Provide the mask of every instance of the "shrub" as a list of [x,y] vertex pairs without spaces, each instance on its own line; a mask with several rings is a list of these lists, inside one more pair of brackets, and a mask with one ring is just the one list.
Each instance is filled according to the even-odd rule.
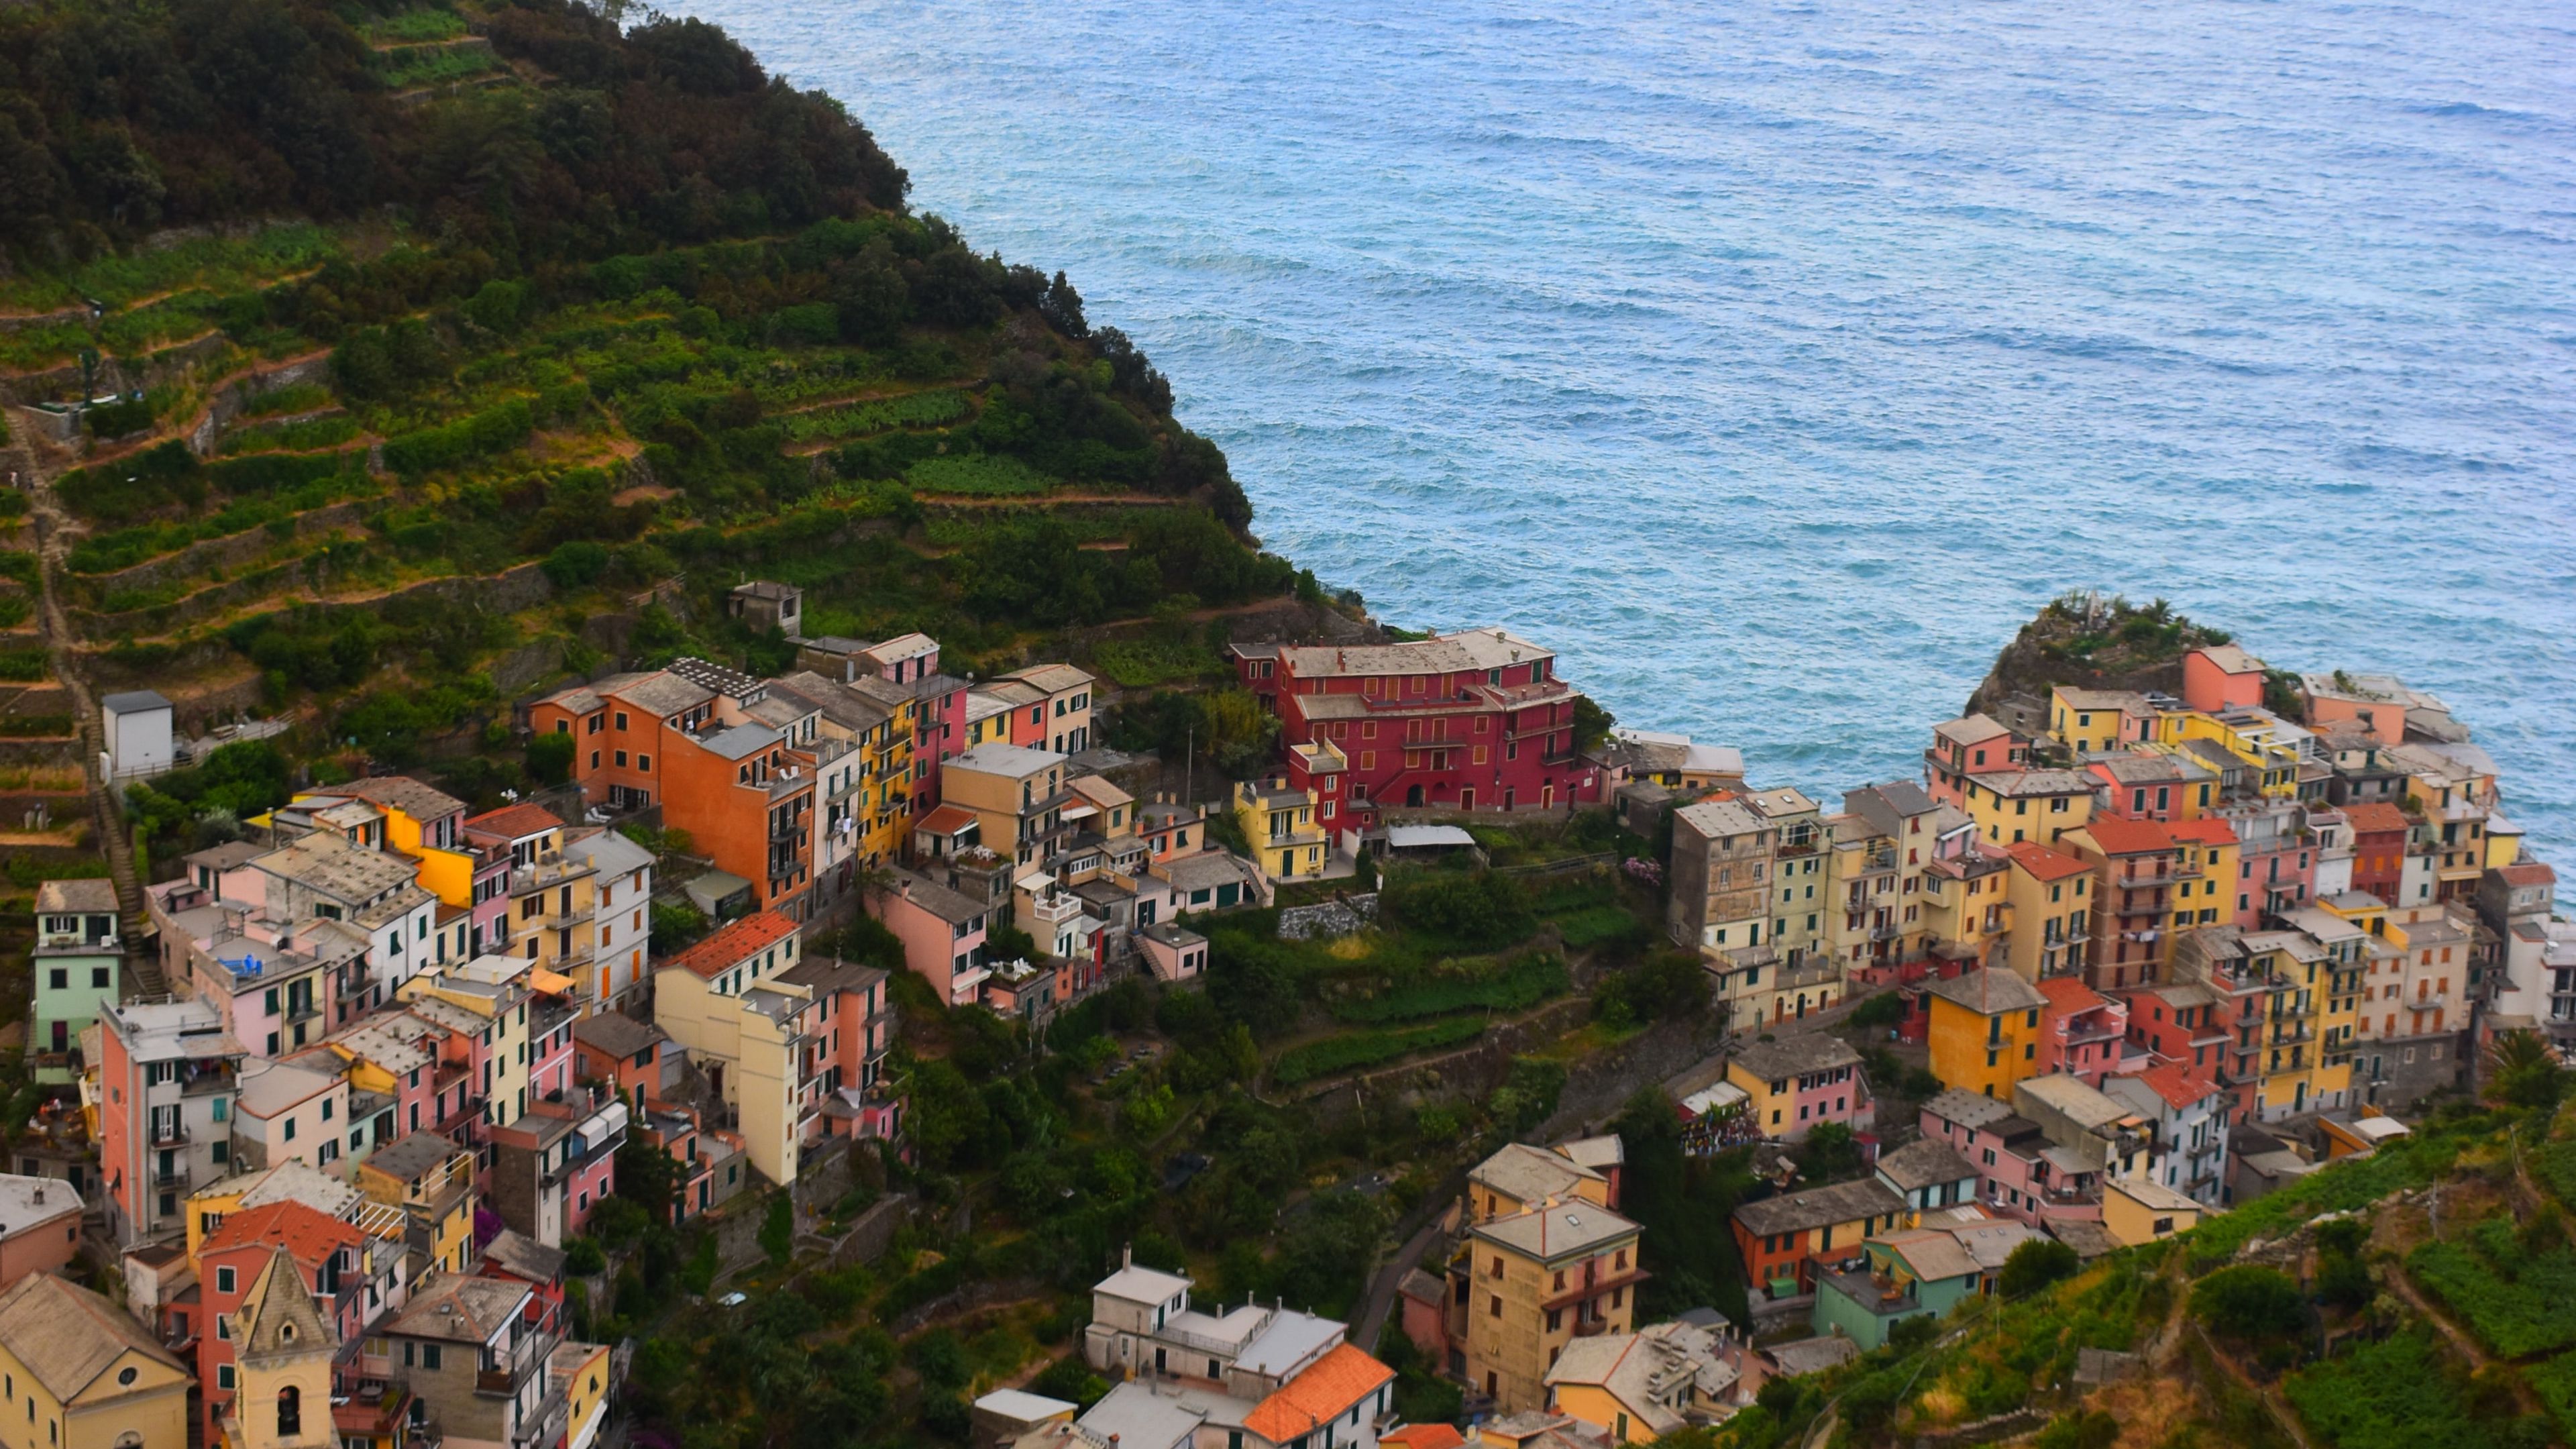
[[383,453],[386,468],[411,478],[522,444],[533,429],[533,416],[527,401],[515,400],[445,425],[404,434],[386,441]]
[[1897,1026],[1905,1016],[1902,996],[1893,991],[1876,994],[1861,1002],[1852,1012],[1848,1020],[1852,1026],[1866,1028],[1880,1028]]
[[1491,950],[1525,939],[1535,931],[1535,920],[1524,891],[1515,881],[1488,871],[1469,874],[1434,872],[1412,876],[1384,889],[1379,906],[1385,919],[1471,950]]
[[148,428],[154,423],[151,406],[139,398],[86,408],[82,417],[83,425],[93,437],[104,439],[116,438]]
[[2190,1313],[2214,1332],[2243,1341],[2296,1334],[2304,1324],[2304,1301],[2296,1283],[2276,1269],[2252,1264],[2223,1268],[2193,1286]]
[[2079,1270],[2080,1262],[2075,1250],[2063,1243],[2050,1238],[2023,1242],[2009,1254],[1999,1279],[1999,1288],[2007,1297],[2020,1297],[2072,1276]]
[[557,545],[542,562],[541,567],[546,576],[557,588],[569,592],[584,588],[597,581],[607,568],[610,556],[605,545],[590,540],[574,540]]

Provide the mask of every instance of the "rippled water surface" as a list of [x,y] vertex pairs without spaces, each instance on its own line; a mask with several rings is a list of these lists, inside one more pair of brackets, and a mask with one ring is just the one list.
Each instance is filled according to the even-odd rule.
[[2111,8],[2043,3],[1565,4],[1100,3],[1096,0],[693,0],[790,78],[843,97],[912,172],[916,199],[1011,258],[1070,270],[1097,320],[1125,327],[1173,378],[1185,420],[1227,448],[1269,542],[1408,626],[1503,622],[1561,648],[1568,672],[1628,721],[1743,745],[1759,778],[1825,792],[1917,770],[1920,745],[2033,608],[2073,585],[2165,596],[2283,666],[2390,669],[2447,697],[2506,766],[2509,809],[2549,851],[2576,839],[2576,496],[2576,9],[2535,0],[2341,5],[2193,0]]

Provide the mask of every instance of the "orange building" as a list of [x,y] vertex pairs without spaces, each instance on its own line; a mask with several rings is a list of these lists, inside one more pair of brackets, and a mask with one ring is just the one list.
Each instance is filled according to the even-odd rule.
[[2095,876],[2098,917],[2087,984],[2102,991],[2156,983],[2164,978],[2175,926],[2174,891],[2187,881],[2196,887],[2203,873],[2198,861],[2179,846],[2164,825],[2103,814],[2068,832],[2060,843],[2062,850],[2086,863]]
[[813,868],[814,759],[809,739],[795,738],[745,712],[766,697],[766,683],[700,660],[682,660],[665,670],[623,675],[557,692],[531,707],[532,729],[574,738],[573,777],[590,801],[616,809],[661,805],[665,827],[688,832],[698,852],[750,883],[753,906],[802,920],[808,908]]

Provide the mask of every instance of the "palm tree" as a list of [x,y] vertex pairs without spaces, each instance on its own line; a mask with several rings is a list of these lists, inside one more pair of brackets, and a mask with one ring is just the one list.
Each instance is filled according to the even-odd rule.
[[2560,1096],[2565,1072],[2556,1049],[2541,1033],[2528,1029],[2513,1029],[2496,1034],[2485,1051],[2485,1093],[2493,1100],[2526,1107],[2552,1107]]

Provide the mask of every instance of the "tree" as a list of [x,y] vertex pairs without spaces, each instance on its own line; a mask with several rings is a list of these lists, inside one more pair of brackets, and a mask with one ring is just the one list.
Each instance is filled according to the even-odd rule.
[[1891,991],[1874,995],[1861,1002],[1852,1012],[1848,1019],[1850,1025],[1863,1028],[1893,1027],[1900,1023],[1904,1015],[1904,1004],[1901,994]]
[[532,737],[526,752],[527,769],[530,776],[546,786],[559,786],[569,781],[578,745],[570,733],[547,733]]
[[2305,1323],[2305,1304],[2296,1283],[2277,1269],[2248,1263],[2221,1269],[2200,1281],[2193,1289],[2189,1312],[2213,1332],[2243,1341],[2283,1337],[2298,1332]]
[[2074,1275],[2080,1267],[2080,1259],[2072,1247],[2053,1239],[2034,1239],[2020,1244],[2008,1256],[1997,1285],[2006,1297],[2021,1297]]
[[2486,1051],[2487,1096],[2503,1104],[2534,1109],[2553,1108],[2564,1092],[2566,1072],[2551,1044],[2538,1031],[2522,1028],[2498,1033]]
[[1814,1125],[1795,1151],[1802,1176],[1810,1183],[1830,1183],[1857,1173],[1861,1163],[1859,1143],[1852,1129],[1844,1123],[1828,1121]]

